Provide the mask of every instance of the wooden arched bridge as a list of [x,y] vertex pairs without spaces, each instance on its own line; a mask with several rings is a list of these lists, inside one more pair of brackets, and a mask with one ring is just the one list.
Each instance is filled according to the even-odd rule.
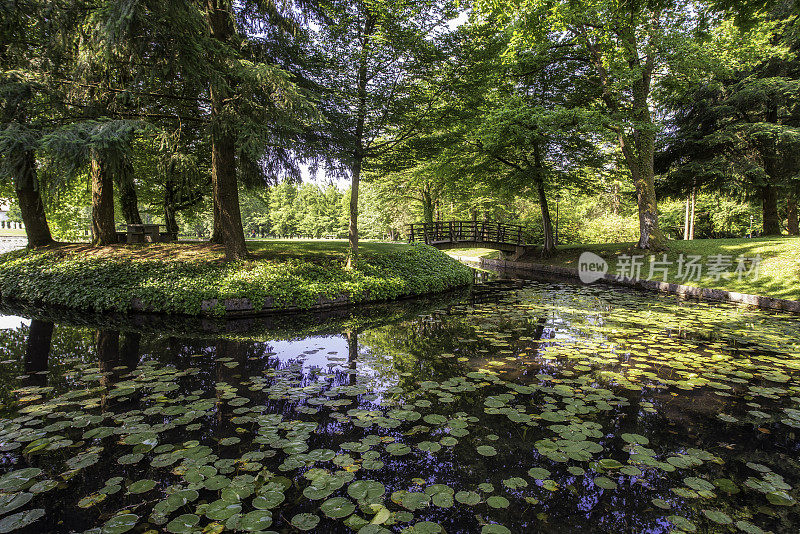
[[462,248],[484,248],[495,249],[512,255],[515,260],[537,245],[529,243],[530,233],[524,226],[491,222],[450,220],[452,221],[438,221],[430,223],[409,224],[409,242],[423,242],[439,249]]

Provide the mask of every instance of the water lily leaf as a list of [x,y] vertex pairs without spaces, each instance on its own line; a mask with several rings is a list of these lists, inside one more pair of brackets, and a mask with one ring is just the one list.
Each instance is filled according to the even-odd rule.
[[406,492],[402,497],[400,504],[409,510],[414,511],[427,507],[430,503],[430,498],[427,494],[420,492]]
[[91,494],[83,498],[78,501],[77,506],[84,509],[89,508],[103,501],[108,497],[108,493],[102,492]]
[[117,463],[124,465],[127,465],[137,463],[144,458],[144,454],[140,453],[131,453],[133,454],[128,454],[121,456],[117,459]]
[[38,476],[42,473],[42,470],[38,468],[22,468],[24,469],[15,470],[0,477],[0,490],[7,491],[16,491],[21,489],[28,484],[30,480]]
[[631,433],[623,433],[621,436],[622,439],[628,443],[634,444],[647,445],[649,444],[649,439],[646,437],[639,434]]
[[436,442],[427,441],[423,441],[419,443],[418,442],[417,446],[420,450],[433,453],[438,452],[442,447],[440,443]]
[[316,527],[320,520],[318,516],[308,513],[300,513],[291,518],[291,524],[296,528],[303,531],[307,531],[311,530]]
[[513,477],[508,479],[503,480],[503,484],[508,488],[513,490],[523,488],[528,486],[528,482],[521,478],[517,477]]
[[546,469],[536,467],[538,468],[532,468],[528,470],[528,474],[534,479],[539,480],[543,480],[548,479],[551,475],[550,471]]
[[689,487],[697,491],[712,491],[715,487],[712,483],[704,479],[696,477],[688,477],[684,479],[684,483]]
[[254,498],[252,503],[255,509],[273,509],[279,506],[284,500],[285,496],[282,492],[274,491],[265,491],[261,492],[260,491],[258,496]]
[[54,489],[58,486],[58,482],[51,480],[43,480],[32,485],[29,489],[30,492],[35,494],[42,493],[50,491]]
[[198,492],[196,490],[188,489],[180,490],[171,493],[166,500],[175,510],[187,504],[196,500],[199,496]]
[[373,506],[373,510],[378,509],[370,522],[370,523],[374,525],[380,525],[388,521],[391,516],[391,511],[383,505],[375,504]]
[[113,517],[104,523],[101,529],[102,534],[122,534],[131,530],[135,527],[138,522],[139,518],[136,514],[122,514]]
[[173,534],[183,534],[192,532],[193,528],[198,524],[200,520],[199,516],[192,514],[183,514],[174,519],[167,524],[166,529],[169,532]]
[[617,488],[617,483],[610,479],[609,478],[600,476],[594,479],[594,484],[601,488],[609,490],[613,490]]
[[238,523],[238,528],[247,531],[262,531],[272,525],[273,519],[272,512],[265,510],[254,510],[242,516]]
[[489,524],[483,526],[481,530],[481,534],[511,534],[511,531],[506,527],[502,525],[496,524]]
[[455,500],[463,504],[470,506],[476,505],[481,502],[481,498],[479,494],[475,492],[469,491],[460,491],[455,494]]
[[784,491],[774,491],[766,494],[767,499],[771,504],[781,506],[789,506],[794,505],[796,501],[793,497]]
[[603,458],[598,461],[598,464],[604,469],[616,469],[621,468],[623,464],[616,460],[607,458]]
[[496,449],[490,445],[482,445],[475,448],[479,455],[486,456],[495,456],[497,453]]
[[487,498],[486,503],[489,507],[494,508],[507,508],[510,503],[505,497],[495,495]]
[[372,480],[360,480],[352,483],[348,486],[347,493],[354,499],[360,502],[365,502],[370,503],[377,502],[384,495],[386,490],[384,485],[382,483]]
[[386,446],[387,452],[394,456],[400,456],[405,455],[411,452],[411,448],[405,444],[399,443],[393,443]]
[[205,510],[205,516],[212,520],[223,521],[228,519],[235,514],[238,514],[242,508],[241,504],[237,503],[231,503],[220,498],[219,500],[209,503]]
[[320,508],[323,513],[330,518],[337,519],[343,518],[352,514],[355,510],[355,505],[347,499],[343,497],[334,497],[323,502]]
[[723,512],[716,510],[710,510],[704,509],[703,513],[707,518],[715,523],[724,525],[733,524],[732,518]]
[[697,531],[696,525],[685,517],[675,515],[671,515],[665,518],[678,528],[686,532],[692,533]]
[[439,524],[427,521],[423,521],[415,524],[410,530],[414,534],[438,534],[442,533],[443,529]]
[[740,530],[748,534],[765,534],[765,531],[759,527],[753,524],[743,520],[738,520],[735,524]]
[[663,509],[668,509],[672,508],[672,505],[668,502],[660,498],[654,498],[650,501],[657,507]]
[[130,494],[138,494],[147,492],[152,490],[157,485],[156,481],[147,479],[143,479],[132,483],[128,488],[127,493]]
[[720,490],[724,492],[732,495],[733,494],[739,493],[740,490],[736,484],[732,480],[725,478],[721,478],[719,479],[715,479],[712,483]]

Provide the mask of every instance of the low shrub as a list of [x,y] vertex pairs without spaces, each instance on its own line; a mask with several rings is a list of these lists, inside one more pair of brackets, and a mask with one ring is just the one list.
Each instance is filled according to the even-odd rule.
[[[37,251],[15,251],[0,257],[0,298],[87,310],[129,312],[135,300],[141,301],[146,310],[171,314],[199,315],[202,301],[247,298],[257,310],[269,303],[275,308],[297,307],[305,310],[316,304],[320,297],[331,299],[346,295],[351,302],[379,301],[438,292],[472,283],[471,270],[434,248],[420,244],[381,246],[380,250],[362,254],[357,269],[344,269],[344,256],[321,258],[313,255],[276,259],[259,259],[228,263],[217,261],[194,261],[121,257],[100,257],[89,254],[63,254],[57,249]],[[220,303],[212,312],[218,315],[226,313]]]

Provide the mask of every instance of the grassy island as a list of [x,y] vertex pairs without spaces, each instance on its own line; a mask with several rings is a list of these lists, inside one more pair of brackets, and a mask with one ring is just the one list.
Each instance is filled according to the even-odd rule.
[[89,310],[122,312],[139,311],[193,315],[220,315],[267,310],[303,309],[349,303],[380,301],[439,292],[471,283],[471,270],[434,248],[422,244],[363,243],[357,268],[346,270],[347,241],[313,241],[281,240],[249,242],[250,259],[226,263],[222,246],[203,243],[117,245],[95,248],[82,244],[60,244],[35,250],[19,250],[0,256],[0,298]]

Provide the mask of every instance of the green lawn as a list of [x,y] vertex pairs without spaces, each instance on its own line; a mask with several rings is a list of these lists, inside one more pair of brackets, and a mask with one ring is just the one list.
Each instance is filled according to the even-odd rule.
[[[309,259],[341,259],[346,257],[349,247],[349,242],[345,239],[330,240],[324,239],[309,240],[291,239],[282,240],[272,239],[264,240],[248,240],[247,246],[256,256],[274,259],[298,258]],[[359,241],[359,252],[366,257],[411,249],[409,244],[397,243],[370,241]]]
[[15,236],[13,237],[22,236],[26,236],[26,231],[23,229],[8,229],[4,228],[0,230],[0,237],[4,237]]
[[[670,241],[666,259],[673,264],[668,272],[667,281],[674,283],[796,300],[800,300],[800,237],[781,237],[775,238]],[[614,243],[612,244],[572,245],[560,246],[554,256],[543,260],[535,254],[528,255],[523,261],[577,269],[580,254],[585,251],[592,251],[609,262],[609,273],[617,275],[620,255],[644,254],[641,278],[649,278],[650,255],[634,248],[636,243]],[[705,274],[709,259],[719,254],[729,257],[732,264],[729,270],[733,271],[737,264],[736,258],[741,255],[749,258],[761,256],[758,278],[744,274],[740,281],[735,273],[727,278],[723,277],[717,280]],[[702,255],[703,273],[699,281],[682,279],[678,274],[678,260],[680,255]],[[658,253],[655,260],[662,260],[662,254]],[[654,279],[663,280],[659,272]]]
[[476,260],[482,257],[490,259],[500,259],[502,254],[500,251],[492,249],[480,248],[455,248],[442,251],[452,257]]

